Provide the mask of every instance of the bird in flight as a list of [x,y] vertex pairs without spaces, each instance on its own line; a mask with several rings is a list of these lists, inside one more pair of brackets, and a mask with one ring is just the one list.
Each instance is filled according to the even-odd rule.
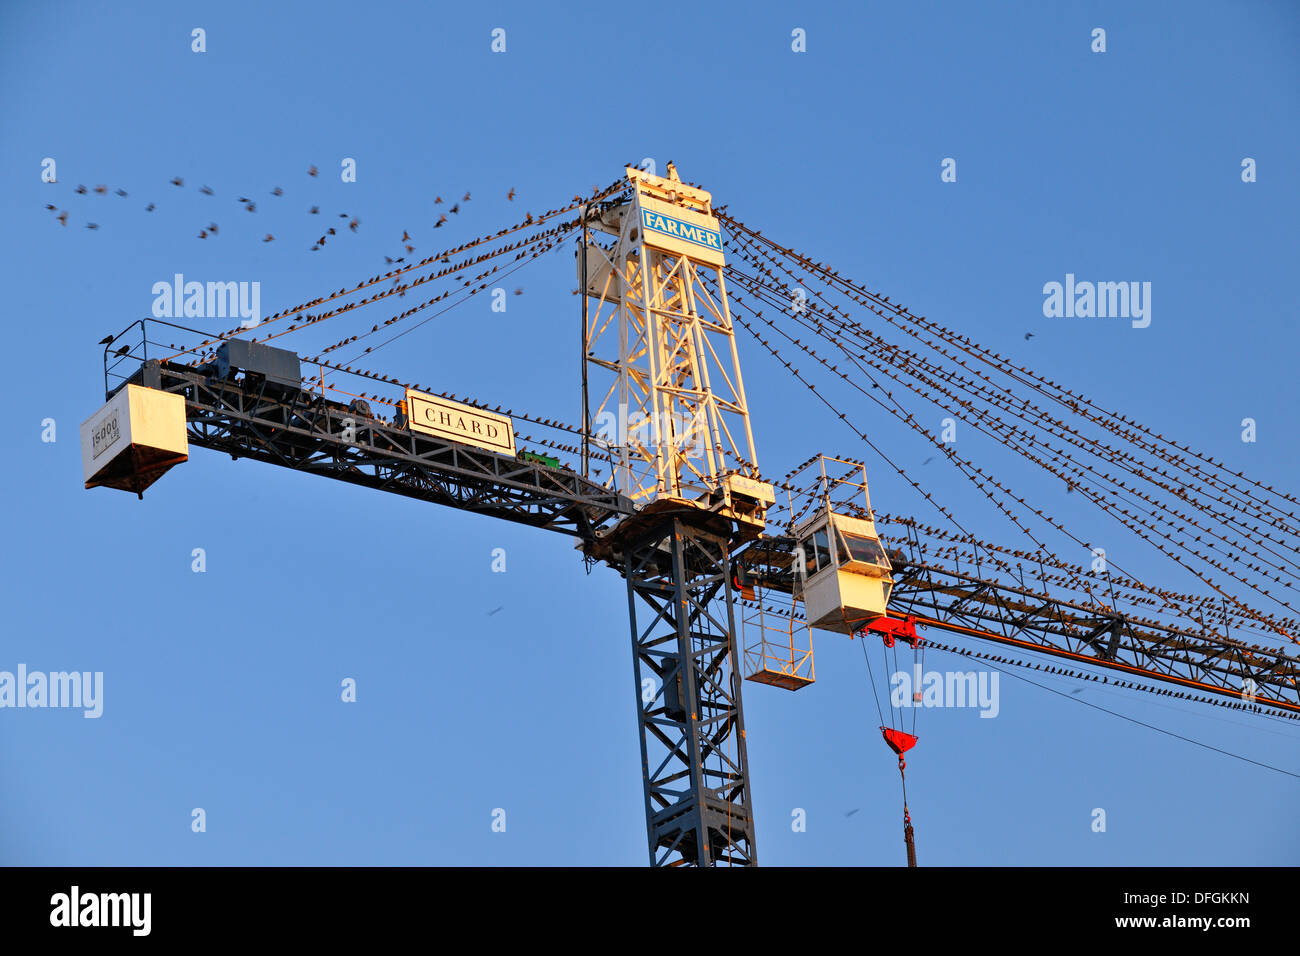
[[200,192],[206,195],[210,196],[214,195],[214,192],[210,186],[205,185],[200,188]]
[[509,191],[507,196],[508,200],[513,201],[516,194],[516,190],[512,187]]
[[173,177],[170,182],[174,185],[179,187],[183,185],[183,179],[180,177]]
[[1026,333],[1024,336],[1024,340],[1028,341],[1029,339],[1033,337],[1035,333]]
[[316,166],[310,165],[308,172],[309,176],[316,177],[318,174],[318,170]]

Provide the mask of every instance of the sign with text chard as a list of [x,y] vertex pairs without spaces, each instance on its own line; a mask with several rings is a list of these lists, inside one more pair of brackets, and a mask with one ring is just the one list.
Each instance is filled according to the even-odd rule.
[[407,388],[406,393],[406,407],[409,426],[412,430],[481,448],[490,451],[512,455],[516,452],[511,418]]

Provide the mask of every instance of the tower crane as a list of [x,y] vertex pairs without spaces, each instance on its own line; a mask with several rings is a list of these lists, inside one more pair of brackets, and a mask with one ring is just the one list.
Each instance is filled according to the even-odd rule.
[[[157,319],[136,321],[104,345],[106,404],[81,426],[85,484],[142,493],[187,456],[191,445],[569,535],[589,565],[607,565],[624,578],[627,593],[649,862],[654,866],[757,864],[741,678],[794,692],[813,683],[811,630],[873,640],[920,642],[916,628],[1088,670],[1093,679],[1293,718],[1300,717],[1300,660],[1286,648],[1294,622],[1256,613],[1251,624],[1284,639],[1266,647],[1239,639],[1214,627],[1204,622],[1205,600],[1109,578],[1099,598],[1096,578],[1042,551],[1024,553],[871,509],[863,460],[816,456],[777,482],[760,473],[739,356],[733,307],[744,301],[728,282],[761,299],[781,287],[760,253],[780,248],[713,205],[711,193],[683,181],[671,164],[663,178],[630,166],[616,183],[520,225],[276,314],[259,330],[212,334]],[[405,383],[333,358],[333,351],[486,287],[508,252],[532,256],[574,237],[581,316],[581,424],[577,429]],[[269,341],[444,279],[455,287],[307,360]],[[810,312],[812,327],[828,342],[859,333],[838,307]],[[560,440],[534,439],[516,432],[523,425],[560,431]],[[840,283],[839,273],[802,258],[796,266]],[[923,367],[889,351],[888,371]],[[1200,627],[1170,621],[1171,612],[1200,614]],[[761,312],[739,322],[777,355],[756,328]],[[738,242],[747,251],[745,269],[727,262]],[[338,383],[357,378],[376,392],[349,391]],[[391,418],[377,413],[371,403],[392,406]]]

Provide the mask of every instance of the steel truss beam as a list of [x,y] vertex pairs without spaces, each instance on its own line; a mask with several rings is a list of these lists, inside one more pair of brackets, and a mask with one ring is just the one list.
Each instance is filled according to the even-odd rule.
[[921,623],[1147,678],[1300,714],[1300,660],[1278,648],[1260,648],[1211,632],[1198,632],[1144,620],[1139,622],[1119,611],[1104,611],[1011,584],[986,580],[943,567],[911,562],[895,562],[895,583],[890,602],[891,615],[915,615]]
[[[1189,630],[1115,609],[1103,609],[1013,583],[980,577],[905,556],[900,550],[892,552],[894,583],[889,603],[890,616],[915,616],[920,624],[974,637],[1207,693],[1233,698],[1258,707],[1272,707],[1300,715],[1300,658],[1281,649],[1248,644],[1209,630]],[[737,554],[734,560],[746,566],[763,586],[789,593],[794,583],[792,568],[795,541],[788,537],[761,538]]]
[[185,398],[189,442],[199,446],[394,493],[590,539],[632,511],[631,501],[566,469],[553,468],[443,440],[367,418],[309,391],[268,389],[265,383],[214,378],[189,367],[150,361],[128,381],[180,394]]
[[[627,580],[650,861],[652,866],[709,865],[753,865],[757,863],[737,653],[728,541],[670,517],[624,548],[624,573]],[[642,683],[650,677],[657,686],[652,696]]]

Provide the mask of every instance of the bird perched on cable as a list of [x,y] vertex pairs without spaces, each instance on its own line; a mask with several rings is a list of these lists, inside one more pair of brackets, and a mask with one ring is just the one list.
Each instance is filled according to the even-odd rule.
[[121,356],[125,354],[129,351],[129,345],[124,345],[114,352],[115,356]]
[[106,345],[111,343],[114,337],[115,336],[109,335],[100,340],[98,344],[102,345]]

